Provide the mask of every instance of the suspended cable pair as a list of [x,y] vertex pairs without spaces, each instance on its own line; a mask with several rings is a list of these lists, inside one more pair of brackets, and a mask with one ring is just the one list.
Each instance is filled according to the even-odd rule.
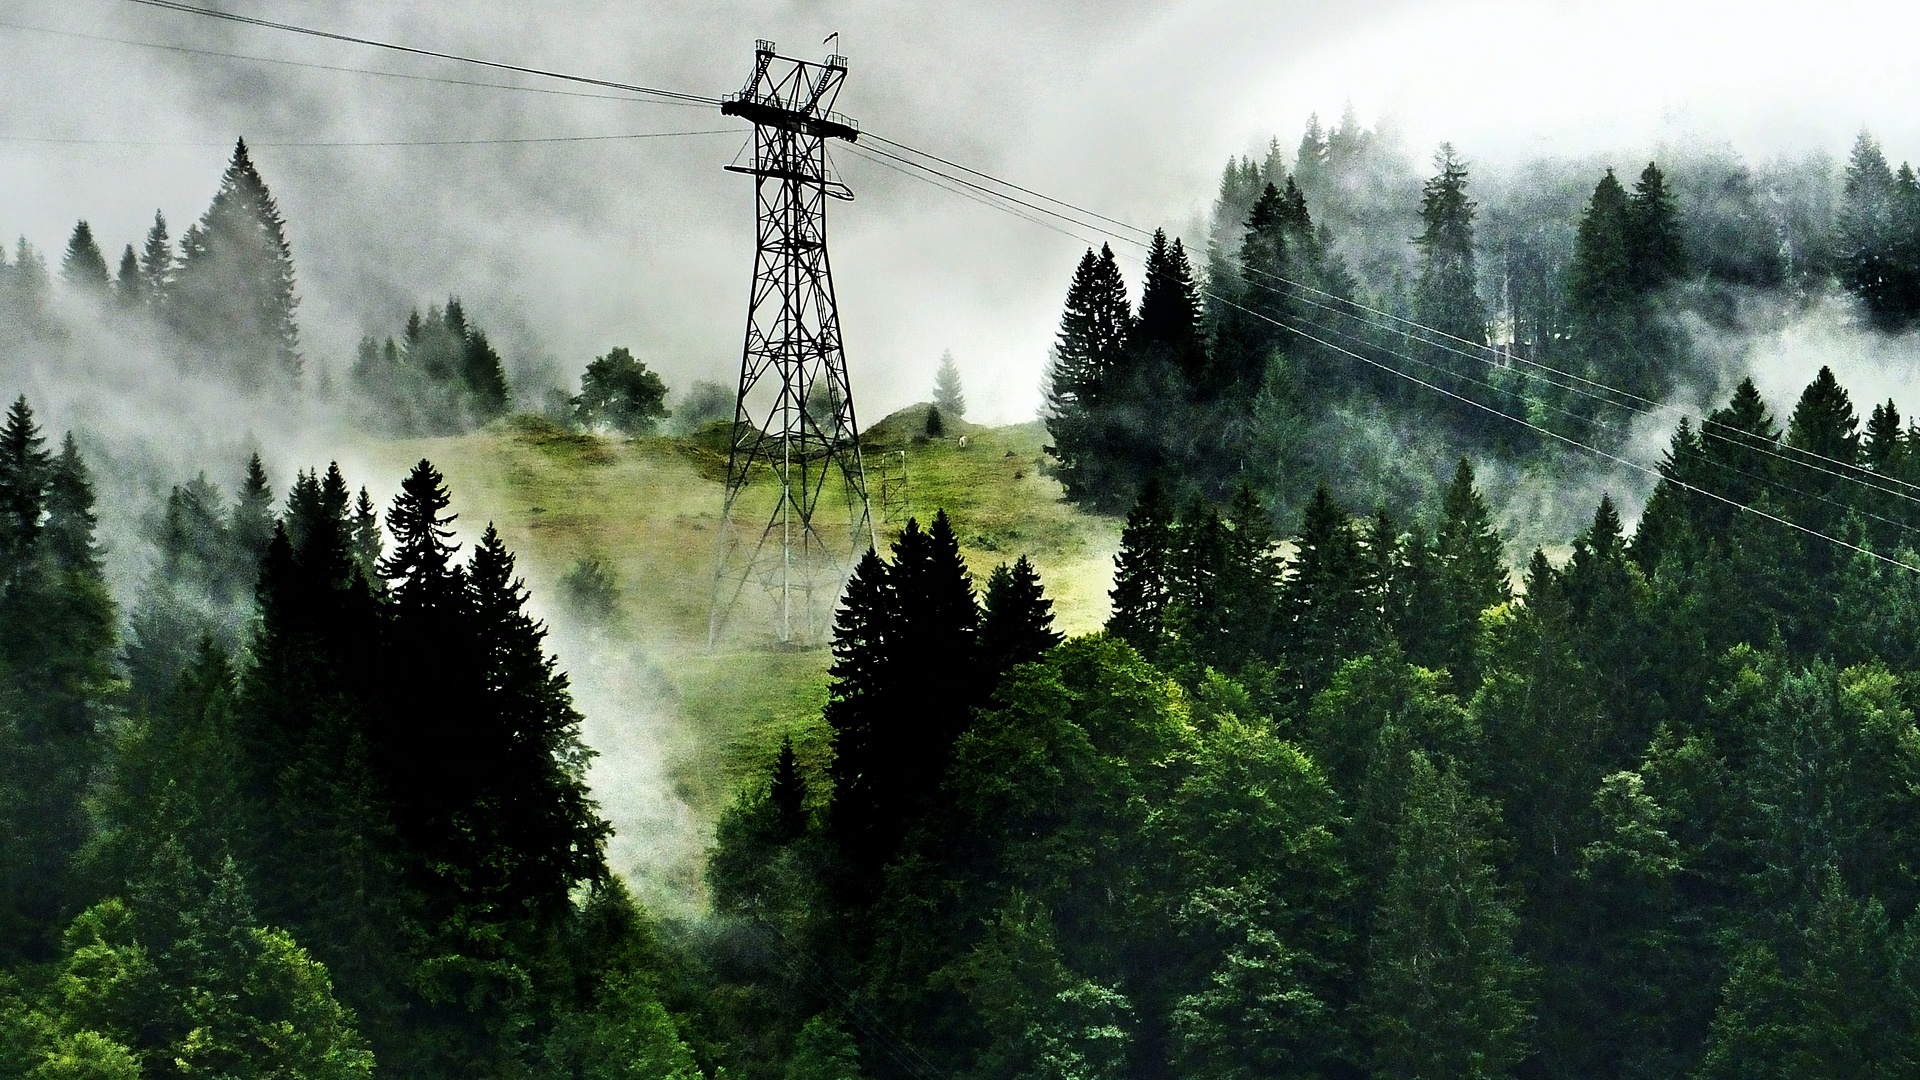
[[[857,155],[890,168],[888,161],[915,171],[907,173],[952,193],[966,195],[965,188],[987,198],[974,200],[1085,242],[1085,238],[1013,209],[1019,207],[1065,223],[1145,248],[1149,246],[1151,233],[1139,227],[952,161],[948,159],[869,132],[866,136],[870,142],[879,142],[911,155],[933,161],[997,186],[998,190],[934,168],[919,161],[870,146],[858,148]],[[1500,417],[1561,442],[1671,483],[1676,486],[1728,504],[1738,509],[1917,573],[1920,568],[1880,554],[1869,549],[1828,535],[1674,477],[1667,476],[1658,470],[1570,437],[1417,377],[1399,369],[1342,347],[1287,323],[1246,307],[1221,294],[1219,290],[1210,285],[1204,291],[1211,300],[1242,311],[1350,357],[1480,410]],[[550,70],[486,60],[439,51],[397,44],[218,11],[172,0],[126,0],[130,3],[324,39],[339,41],[408,54],[423,56],[535,76],[604,87],[663,101],[706,106],[719,105],[717,98],[575,75]],[[1490,350],[1486,343],[1472,341],[1383,310],[1366,306],[1316,287],[1267,273],[1269,278],[1296,289],[1305,290],[1337,300],[1344,306],[1374,314],[1425,333],[1449,339],[1477,350]],[[1528,357],[1510,357],[1524,364],[1651,407],[1680,411],[1677,407],[1542,364]],[[1824,456],[1799,448],[1787,447],[1805,459],[1797,462],[1822,472],[1830,471],[1812,463],[1825,462],[1874,479],[1896,483],[1919,492],[1920,486],[1876,474],[1855,464]],[[1877,483],[1842,476],[1878,492],[1920,502],[1920,497],[1881,487]],[[1442,370],[1417,358],[1375,345],[1398,359]],[[1778,449],[1737,440],[1728,440],[1781,458]],[[1365,322],[1349,310],[1342,312],[1375,329],[1386,329],[1381,324]],[[1005,193],[1018,192],[1051,205],[1045,206]],[[1449,371],[1451,376],[1486,386],[1492,385]],[[1572,387],[1541,377],[1547,384],[1571,391]],[[1316,324],[1311,324],[1324,332],[1340,333]],[[515,86],[500,86],[504,89],[535,89]],[[1256,286],[1272,292],[1280,292],[1271,286]],[[1787,485],[1779,484],[1787,490],[1806,495]],[[1710,425],[1702,425],[1703,436],[1711,430]],[[1498,362],[1473,354],[1489,364]],[[1442,345],[1448,351],[1459,353],[1458,349]],[[1834,503],[1857,511],[1847,503]],[[1614,405],[1640,411],[1611,401]],[[1714,437],[1727,437],[1715,431]],[[1265,272],[1251,268],[1257,275]]]
[[[330,141],[253,141],[248,144],[254,148],[342,148],[375,147],[388,148],[577,143],[738,134],[732,129],[706,129],[701,130],[582,136],[434,140]],[[191,148],[230,147],[232,142],[126,140],[0,135],[0,142],[64,145]]]
[[[1832,536],[1777,515],[1741,502],[1687,481],[1667,476],[1659,470],[1553,430],[1529,420],[1420,378],[1398,368],[1345,348],[1287,322],[1249,308],[1224,295],[1216,288],[1209,286],[1202,290],[1210,300],[1238,310],[1317,343],[1334,351],[1492,415],[1498,416],[1562,443],[1591,453],[1601,458],[1630,468],[1659,480],[1663,479],[1684,490],[1691,491],[1770,521],[1825,540],[1847,549],[1868,555],[1877,560],[1912,571],[1920,573],[1920,566],[1915,566],[1837,537]],[[1129,234],[1102,227],[1094,222],[1071,216],[943,172],[930,166],[881,151],[873,151],[883,156],[910,166],[922,173],[950,181],[1000,200],[1032,210],[1120,241],[1142,247],[1148,247],[1150,242]],[[1788,492],[1850,510],[1905,529],[1904,523],[1895,522],[1845,502],[1800,490],[1780,481],[1747,473],[1726,463],[1714,462],[1735,474],[1780,488]],[[1443,371],[1454,377],[1496,390],[1491,384],[1440,367],[1406,354],[1374,344],[1375,348],[1397,359]],[[1020,186],[1005,182],[1005,187],[1063,206],[1096,221],[1114,222],[1115,220],[1066,202],[1042,195]],[[1394,315],[1397,321],[1460,341],[1466,340]],[[1119,222],[1119,226],[1133,234],[1152,235],[1136,227]],[[976,170],[964,169],[970,174],[999,183],[997,179]],[[879,139],[915,154],[921,153],[891,140]],[[1008,212],[1014,212],[1005,207],[988,201],[984,204]],[[1901,493],[1877,487],[1873,490],[1896,495]],[[1270,287],[1255,286],[1277,294],[1281,291]],[[1615,391],[1623,396],[1635,396],[1623,391]],[[925,154],[931,160],[943,160],[929,154]],[[1334,295],[1317,289],[1311,289],[1324,295]],[[1364,310],[1380,311],[1355,304]],[[1838,464],[1846,464],[1833,459],[1826,459]],[[1314,324],[1325,332],[1338,332],[1327,330]]]
[[708,106],[719,106],[720,98],[686,93],[604,79],[582,76],[546,69],[495,61],[322,30],[202,7],[173,0],[125,0],[134,4],[317,38],[365,46],[405,54],[414,55],[569,82],[602,87],[669,101]]

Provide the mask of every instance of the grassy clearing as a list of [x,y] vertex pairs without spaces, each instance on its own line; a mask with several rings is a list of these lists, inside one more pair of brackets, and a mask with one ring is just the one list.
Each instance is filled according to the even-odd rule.
[[[819,715],[830,657],[826,649],[788,650],[732,644],[711,655],[705,648],[717,524],[725,476],[724,438],[613,438],[572,434],[532,416],[520,416],[465,437],[386,443],[365,452],[370,465],[395,480],[423,456],[447,475],[466,539],[491,520],[516,554],[539,608],[555,626],[554,643],[572,671],[593,726],[659,720],[645,727],[664,773],[647,774],[613,761],[595,775],[662,779],[690,812],[694,829],[702,834],[737,790],[763,776],[783,734],[791,734],[809,770],[824,770],[828,751]],[[910,513],[924,520],[945,508],[979,584],[996,563],[1026,555],[1036,564],[1055,603],[1059,627],[1071,633],[1091,630],[1104,621],[1119,522],[1080,513],[1061,501],[1059,485],[1038,469],[1045,430],[1037,423],[992,429],[948,421],[949,438],[925,440],[923,405],[873,425],[866,454],[877,506],[879,456],[905,452]],[[598,634],[620,638],[628,661],[648,668],[645,679],[586,669],[592,658],[617,654],[586,647],[558,588],[561,578],[585,557],[599,560],[617,583],[618,617]],[[905,515],[880,523],[883,543],[897,536]],[[627,688],[600,694],[602,685]]]

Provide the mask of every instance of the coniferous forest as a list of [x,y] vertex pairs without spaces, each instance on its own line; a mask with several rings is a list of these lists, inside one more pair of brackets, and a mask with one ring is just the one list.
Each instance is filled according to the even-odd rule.
[[[1920,435],[1892,401],[1858,403],[1828,365],[1797,373],[1798,399],[1775,401],[1701,342],[1764,307],[1843,306],[1860,334],[1900,335],[1920,320],[1920,185],[1863,133],[1843,170],[1703,157],[1623,171],[1553,163],[1479,187],[1472,162],[1443,144],[1425,178],[1350,115],[1329,131],[1312,121],[1296,152],[1228,163],[1205,236],[1151,235],[1136,296],[1114,248],[1088,250],[1071,272],[1047,376],[1048,471],[1069,503],[1120,522],[1103,630],[1068,637],[1029,557],[969,567],[954,517],[925,505],[855,565],[834,614],[819,750],[783,738],[712,829],[697,914],[650,912],[616,871],[573,690],[510,549],[490,523],[457,520],[455,491],[429,459],[394,478],[254,455],[159,484],[144,508],[80,430],[54,430],[20,393],[0,421],[0,1073],[39,1080],[453,1078],[552,1080],[965,1080],[1920,1077]],[[458,435],[540,406],[555,439],[648,438],[661,420],[724,417],[725,394],[699,387],[672,410],[664,380],[621,346],[585,364],[579,394],[525,383],[456,297],[362,343],[335,386],[301,344],[293,254],[277,204],[240,143],[205,215],[175,242],[163,217],[113,265],[81,221],[54,273],[25,240],[0,267],[0,349],[65,348],[79,318],[149,327],[172,361],[241,389],[331,401],[365,439]],[[1646,484],[1599,493],[1591,453],[1626,456],[1650,415],[1667,446]],[[1506,527],[1528,492],[1561,485],[1581,524],[1523,548]],[[116,579],[102,532],[144,512],[145,564]],[[917,446],[968,409],[949,355]],[[565,580],[609,619],[616,587],[595,562]]]

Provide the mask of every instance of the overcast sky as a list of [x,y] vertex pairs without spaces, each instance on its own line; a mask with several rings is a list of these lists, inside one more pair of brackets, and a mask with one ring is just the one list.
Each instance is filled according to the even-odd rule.
[[[852,66],[839,107],[871,130],[1143,225],[1185,228],[1207,207],[1222,161],[1278,137],[1290,151],[1309,111],[1333,118],[1349,99],[1368,123],[1387,116],[1421,158],[1443,138],[1484,169],[1534,156],[1616,154],[1628,166],[1680,138],[1723,142],[1753,160],[1820,149],[1840,159],[1863,124],[1879,134],[1893,159],[1920,157],[1920,67],[1911,62],[1916,20],[1908,4],[1184,2],[1026,3],[729,2],[217,0],[225,10],[494,59],[717,96],[741,85],[758,36],[810,57],[833,31]],[[409,308],[455,294],[521,363],[546,359],[571,376],[610,345],[627,344],[677,386],[702,377],[730,383],[736,372],[751,254],[750,182],[720,170],[743,145],[745,126],[700,108],[477,88],[151,50],[72,35],[119,38],[331,65],[595,94],[599,91],[144,8],[123,0],[0,0],[0,119],[0,235],[24,234],[55,257],[75,219],[88,218],[113,259],[163,209],[177,234],[206,207],[234,136],[246,135],[291,227],[310,363],[343,365],[362,332],[393,333]],[[943,348],[957,356],[976,420],[1027,419],[1079,243],[841,154],[836,161],[859,198],[832,206],[833,259],[855,390],[865,420],[926,395]],[[642,140],[476,147],[294,148],[279,142],[586,136],[719,129],[732,133]]]

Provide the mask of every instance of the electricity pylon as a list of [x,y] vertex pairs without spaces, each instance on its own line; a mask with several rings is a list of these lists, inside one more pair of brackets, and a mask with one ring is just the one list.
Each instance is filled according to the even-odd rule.
[[756,177],[756,252],[710,610],[709,649],[715,647],[749,583],[759,583],[774,602],[774,635],[782,645],[812,645],[824,637],[826,620],[856,558],[876,542],[826,245],[826,199],[852,199],[852,192],[829,175],[826,139],[858,140],[857,123],[832,111],[847,70],[845,58],[834,54],[822,64],[779,56],[772,41],[757,41],[755,70],[741,93],[725,98],[720,111],[754,123],[753,165],[726,167]]

